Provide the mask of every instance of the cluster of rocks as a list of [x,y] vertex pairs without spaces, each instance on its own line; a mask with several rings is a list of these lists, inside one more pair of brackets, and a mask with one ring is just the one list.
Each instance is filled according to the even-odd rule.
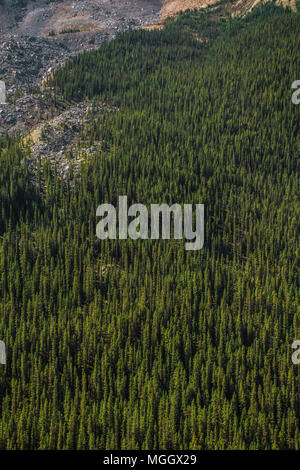
[[[44,93],[37,92],[32,94],[24,93],[19,98],[15,97],[10,99],[6,104],[0,104],[0,136],[3,136],[7,134],[10,136],[23,136],[31,128],[37,125],[41,120],[53,118],[58,111],[57,103],[53,96],[50,92]],[[59,106],[63,106],[62,102]]]
[[83,102],[71,107],[50,121],[42,124],[32,132],[30,145],[31,147],[31,156],[28,161],[29,169],[32,175],[32,182],[36,184],[38,171],[44,162],[49,162],[52,169],[58,176],[65,180],[69,178],[71,171],[74,176],[79,171],[81,162],[90,155],[101,150],[101,142],[90,144],[84,136],[84,132],[87,125],[97,118],[107,112],[115,112],[116,108],[110,107],[104,104]]
[[[68,58],[74,54],[66,42],[58,41],[53,41],[47,38],[21,37],[11,36],[0,44],[0,79],[6,82],[7,91],[8,95],[14,94],[18,89],[27,89],[38,84],[49,74],[55,69],[65,62]],[[97,40],[98,46],[105,39],[102,37]]]

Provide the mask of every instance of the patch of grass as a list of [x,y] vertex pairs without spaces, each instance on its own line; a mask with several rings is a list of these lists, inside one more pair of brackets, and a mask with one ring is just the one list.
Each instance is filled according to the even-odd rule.
[[80,29],[77,27],[70,27],[65,29],[64,29],[59,32],[59,34],[64,34],[75,33],[80,32]]

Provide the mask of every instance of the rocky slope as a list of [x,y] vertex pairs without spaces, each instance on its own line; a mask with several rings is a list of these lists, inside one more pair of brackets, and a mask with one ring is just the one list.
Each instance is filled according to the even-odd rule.
[[0,136],[6,133],[10,135],[24,134],[44,120],[49,120],[65,111],[66,102],[58,105],[56,96],[54,100],[50,93],[44,93],[42,83],[54,70],[72,56],[89,49],[98,48],[103,42],[111,39],[121,32],[131,28],[139,28],[144,25],[151,24],[159,19],[162,4],[162,0],[76,0],[72,1],[50,0],[0,0],[0,79],[6,82],[7,98],[8,104],[0,106]]
[[69,57],[82,51],[97,47],[104,41],[112,38],[118,33],[131,28],[137,28],[155,22],[159,17],[161,6],[161,0],[135,0],[131,1],[105,0],[89,0],[59,1],[40,0],[36,1],[26,0],[0,0],[0,79],[5,80],[9,91],[13,91],[17,88],[35,84],[41,81],[43,77]]
[[95,119],[104,119],[106,114],[112,112],[116,112],[116,109],[101,103],[95,103],[81,102],[81,103],[71,106],[60,114],[52,119],[39,125],[24,139],[24,143],[28,142],[31,147],[31,157],[28,161],[29,169],[32,176],[32,183],[38,184],[38,173],[43,176],[43,171],[40,171],[44,162],[48,162],[54,172],[63,179],[69,178],[71,171],[74,178],[79,170],[81,162],[92,154],[109,150],[104,148],[101,142],[96,142],[91,146],[88,136],[88,125]]
[[[82,51],[99,47],[103,42],[113,38],[117,34],[130,28],[138,28],[160,24],[165,18],[188,8],[200,8],[216,3],[216,0],[77,0],[70,1],[53,0],[0,0],[0,80],[6,81],[8,104],[0,106],[0,135],[29,135],[31,141],[32,157],[31,165],[33,177],[36,172],[38,162],[47,160],[65,177],[70,167],[67,155],[73,154],[78,142],[79,135],[90,121],[95,118],[86,102],[74,107],[72,103],[65,103],[61,98],[54,96],[51,90],[44,90],[43,82],[55,69],[70,57]],[[249,10],[261,0],[236,0],[228,3],[228,9],[234,14]],[[73,169],[78,170],[82,155],[88,155],[98,149],[87,148],[81,140],[81,147],[86,150],[77,157]],[[102,103],[97,114],[103,114],[107,109]],[[296,0],[291,0],[292,7]]]

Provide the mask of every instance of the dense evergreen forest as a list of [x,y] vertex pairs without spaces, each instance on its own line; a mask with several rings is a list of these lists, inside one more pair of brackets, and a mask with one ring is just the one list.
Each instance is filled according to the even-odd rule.
[[[100,143],[97,152],[83,163],[80,174],[62,182],[48,165],[41,166],[39,183],[33,186],[26,160],[30,155],[29,146],[19,139],[2,138],[0,145],[0,339],[6,342],[8,363],[0,368],[0,449],[299,449],[299,367],[291,362],[291,343],[300,337],[297,283],[299,217],[297,163],[300,151],[300,107],[291,103],[291,83],[300,78],[300,14],[271,4],[256,8],[245,19],[224,17],[221,3],[217,10],[187,11],[158,31],[129,31],[95,51],[73,58],[55,74],[50,84],[68,101],[99,100],[117,107],[116,111],[101,114],[82,131],[82,139]],[[183,240],[98,240],[96,236],[96,206],[105,202],[117,205],[118,195],[128,195],[129,203],[205,203],[205,247],[200,251],[186,252]]]

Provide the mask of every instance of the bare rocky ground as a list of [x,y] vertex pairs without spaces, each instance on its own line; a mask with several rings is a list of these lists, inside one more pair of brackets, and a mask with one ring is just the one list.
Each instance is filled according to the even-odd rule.
[[53,105],[53,101],[51,97],[40,93],[32,94],[27,93],[18,98],[11,98],[11,102],[4,105],[0,105],[0,136],[7,134],[11,136],[20,135],[24,135],[28,129],[38,124],[41,120],[51,118],[54,112]]
[[112,112],[117,112],[116,108],[100,103],[82,102],[70,107],[59,115],[46,122],[42,123],[25,137],[24,144],[30,143],[31,149],[31,157],[28,161],[29,169],[31,173],[33,183],[38,185],[38,173],[43,174],[43,170],[38,170],[43,167],[43,163],[48,162],[55,173],[63,179],[69,178],[71,172],[74,178],[79,171],[81,162],[97,152],[108,151],[104,146],[102,142],[94,142],[91,144],[88,137],[88,130],[86,126],[94,120],[100,118],[105,119],[105,114]]
[[18,87],[27,87],[38,83],[55,68],[63,63],[69,57],[85,50],[99,47],[103,42],[113,38],[119,33],[132,28],[138,28],[144,25],[151,24],[159,19],[162,0],[80,0],[68,1],[30,0],[21,2],[25,6],[21,8],[19,0],[0,0],[0,78],[6,82],[8,93],[14,92]]

